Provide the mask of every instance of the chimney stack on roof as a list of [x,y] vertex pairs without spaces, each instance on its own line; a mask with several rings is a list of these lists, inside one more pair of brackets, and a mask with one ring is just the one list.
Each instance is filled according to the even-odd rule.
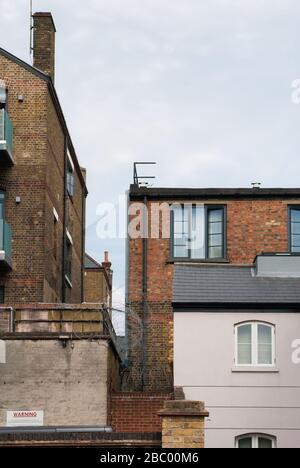
[[55,77],[55,36],[56,30],[52,15],[50,12],[38,12],[33,15],[33,66],[51,77],[54,82]]
[[112,264],[109,259],[109,253],[110,252],[106,251],[104,253],[104,262],[103,260],[102,265],[106,270],[110,270],[112,265]]

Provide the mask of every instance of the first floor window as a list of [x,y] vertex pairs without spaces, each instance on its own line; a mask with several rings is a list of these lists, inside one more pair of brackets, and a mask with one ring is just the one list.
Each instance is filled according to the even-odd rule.
[[190,204],[182,205],[178,204],[171,207],[172,221],[172,255],[174,259],[188,259],[195,260],[224,259],[226,250],[225,243],[225,207],[200,204]]
[[257,322],[251,322],[237,325],[235,326],[236,352],[235,361],[237,366],[275,366],[275,326],[270,324]]
[[241,436],[236,439],[236,448],[255,449],[271,449],[276,447],[276,438],[272,436],[251,434],[249,435]]

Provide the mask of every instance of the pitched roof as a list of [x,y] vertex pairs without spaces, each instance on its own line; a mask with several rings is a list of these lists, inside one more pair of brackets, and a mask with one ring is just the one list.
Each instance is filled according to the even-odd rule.
[[88,269],[101,269],[103,268],[101,264],[97,262],[97,261],[87,254],[85,254],[85,268]]
[[251,267],[224,266],[182,265],[177,264],[175,268],[173,288],[173,304],[223,305],[230,304],[296,304],[300,304],[300,278],[280,278],[258,277],[254,275],[254,269]]
[[17,64],[23,68],[37,76],[47,82],[48,82],[52,81],[51,77],[40,70],[27,63],[9,52],[0,47],[0,55],[1,55]]

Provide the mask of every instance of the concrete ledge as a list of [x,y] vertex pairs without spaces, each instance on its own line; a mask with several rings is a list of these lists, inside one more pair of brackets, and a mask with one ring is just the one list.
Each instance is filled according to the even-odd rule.
[[210,413],[206,410],[203,402],[196,401],[175,400],[171,401],[166,401],[164,405],[164,409],[157,414],[161,417],[170,417],[174,416],[181,417],[208,417]]

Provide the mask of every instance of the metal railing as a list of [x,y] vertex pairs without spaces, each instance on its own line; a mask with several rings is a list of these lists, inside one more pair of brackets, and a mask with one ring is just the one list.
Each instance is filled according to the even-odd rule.
[[6,150],[10,155],[12,158],[13,146],[13,126],[10,118],[6,110],[4,109],[0,109],[0,150]]

